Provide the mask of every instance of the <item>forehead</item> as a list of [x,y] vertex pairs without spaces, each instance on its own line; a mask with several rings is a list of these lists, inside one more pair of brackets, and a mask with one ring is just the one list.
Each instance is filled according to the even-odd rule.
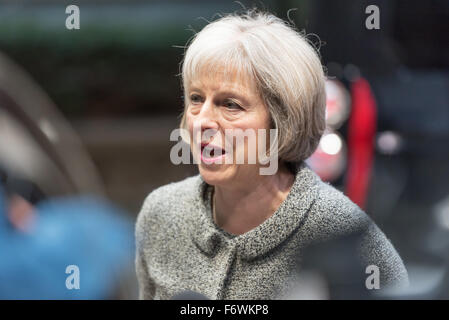
[[243,90],[248,94],[257,94],[257,88],[254,79],[249,76],[247,72],[241,71],[234,68],[229,68],[208,66],[204,66],[199,72],[192,76],[192,78],[188,86],[190,89],[213,90],[237,90],[241,91]]

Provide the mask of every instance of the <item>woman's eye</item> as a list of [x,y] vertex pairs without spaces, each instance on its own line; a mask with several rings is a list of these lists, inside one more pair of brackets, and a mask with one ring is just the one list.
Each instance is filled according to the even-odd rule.
[[193,94],[195,95],[191,95],[190,98],[191,102],[196,103],[202,102],[201,101],[201,97],[199,95]]
[[242,109],[240,105],[232,101],[226,101],[224,105],[229,109],[238,110]]

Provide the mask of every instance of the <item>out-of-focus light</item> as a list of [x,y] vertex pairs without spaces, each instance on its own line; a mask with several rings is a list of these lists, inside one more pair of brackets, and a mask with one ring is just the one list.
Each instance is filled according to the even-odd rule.
[[444,228],[449,230],[449,196],[444,199],[435,205],[434,210],[434,217],[438,224],[440,226]]
[[315,172],[319,175],[322,180],[332,182],[341,176],[346,166],[347,157],[346,154],[345,141],[335,132],[328,132],[322,137],[316,150],[306,161],[307,165]]
[[330,128],[334,129],[338,129],[347,119],[349,115],[350,107],[350,97],[348,92],[346,88],[337,80],[331,80],[327,79],[325,83],[326,97],[326,123]]
[[394,154],[398,152],[402,144],[402,142],[401,138],[397,133],[390,131],[386,131],[378,134],[377,140],[377,144],[379,151],[385,154]]
[[321,141],[320,142],[321,147],[324,152],[330,155],[335,155],[340,152],[340,151],[342,147],[342,141],[338,135],[334,133],[330,133],[322,137]]
[[53,142],[57,142],[59,140],[59,136],[58,134],[54,128],[48,120],[44,118],[45,119],[41,119],[38,123],[40,128],[48,138],[49,140]]
[[2,166],[14,172],[21,172],[23,176],[32,177],[37,180],[37,175],[42,172],[44,164],[42,151],[38,149],[36,144],[32,137],[20,123],[8,113],[0,108],[0,162]]

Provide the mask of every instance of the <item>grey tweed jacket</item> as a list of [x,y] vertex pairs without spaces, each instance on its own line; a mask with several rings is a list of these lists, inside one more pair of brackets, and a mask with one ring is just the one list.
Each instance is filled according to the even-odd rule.
[[338,190],[323,181],[312,171],[304,165],[299,168],[292,188],[286,199],[272,216],[257,227],[244,234],[236,236],[228,233],[216,226],[212,218],[211,205],[212,186],[208,185],[199,174],[182,181],[165,185],[151,192],[145,200],[136,222],[136,270],[139,286],[139,299],[169,299],[174,295],[186,290],[198,292],[212,299],[282,299],[290,297],[294,287],[300,283],[292,280],[301,266],[298,259],[309,245],[333,239],[356,232],[361,232],[362,239],[358,247],[362,264],[378,266],[381,286],[408,285],[408,275],[401,258],[385,235],[365,213]]

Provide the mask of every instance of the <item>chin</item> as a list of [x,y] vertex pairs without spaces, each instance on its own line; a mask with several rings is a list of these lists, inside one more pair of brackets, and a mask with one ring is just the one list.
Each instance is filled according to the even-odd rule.
[[202,177],[204,181],[210,185],[220,185],[227,184],[233,180],[233,176],[229,167],[227,168],[223,167],[223,166],[200,164],[199,167],[199,172]]

